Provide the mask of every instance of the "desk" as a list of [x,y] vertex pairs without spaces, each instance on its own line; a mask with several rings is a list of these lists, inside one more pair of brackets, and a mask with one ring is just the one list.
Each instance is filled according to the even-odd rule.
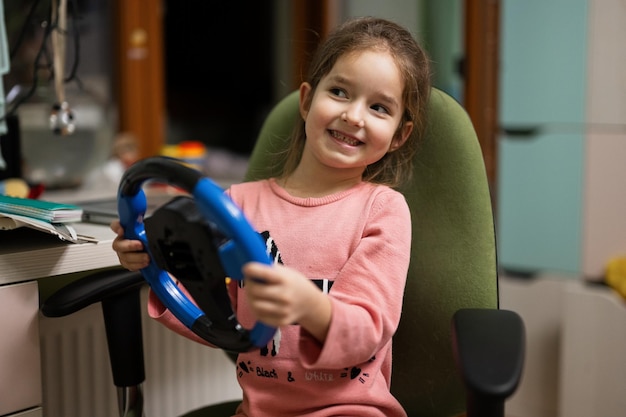
[[86,243],[76,244],[64,242],[52,235],[24,228],[8,231],[2,231],[0,246],[0,285],[44,278],[59,275],[86,271],[120,265],[117,257],[111,246],[115,235],[107,226],[81,223],[76,223],[74,227],[78,233],[98,238],[98,243]]
[[[40,316],[38,294],[44,294],[83,274],[120,265],[117,257],[111,247],[114,235],[108,226],[76,224],[77,232],[97,237],[100,243],[66,244],[54,236],[35,231],[0,231],[0,331],[4,334],[0,338],[0,417],[42,417],[44,402],[47,416],[58,417],[109,417],[116,414],[115,392],[110,377],[103,324],[99,306],[93,305],[76,314],[67,317],[50,319]],[[172,417],[206,404],[242,398],[232,363],[222,352],[181,337],[144,316],[144,328],[146,372],[151,377],[144,387],[147,415],[154,417]],[[79,370],[80,381],[55,376],[60,365],[54,352],[59,353],[58,334],[64,340],[83,337],[86,333],[94,337],[93,350],[72,349],[62,352],[62,356],[78,359],[73,367]],[[144,304],[147,290],[142,295]],[[16,312],[19,305],[22,311]]]
[[[0,339],[0,417],[42,417],[44,400],[48,416],[75,417],[88,415],[95,417],[114,415],[116,408],[114,387],[110,380],[106,349],[101,349],[104,331],[98,306],[90,306],[72,317],[47,319],[39,314],[39,293],[43,296],[79,276],[98,270],[119,266],[119,261],[111,246],[115,236],[108,226],[83,223],[76,223],[75,228],[78,233],[95,237],[99,243],[74,244],[63,242],[55,236],[28,229],[0,232],[0,330],[3,335]],[[231,360],[219,350],[213,349],[181,337],[144,316],[144,327],[146,372],[153,377],[145,386],[145,405],[149,415],[155,417],[170,417],[210,403],[240,399],[241,393]],[[79,365],[83,379],[63,384],[63,378],[50,378],[56,371],[56,358],[49,359],[50,343],[56,345],[58,331],[63,333],[82,334],[84,320],[96,322],[96,326],[89,326],[86,332],[97,337],[97,353],[71,350],[63,354],[94,359],[102,372],[90,374],[82,361]],[[71,202],[110,197],[110,193],[82,191],[78,192],[47,192],[41,198],[61,202]],[[13,308],[2,310],[7,300],[12,300],[23,309],[17,314]],[[105,413],[112,401],[111,413]],[[222,181],[221,185],[225,187],[229,184]],[[82,392],[77,387],[88,388]],[[142,294],[145,303],[146,290]]]
[[73,244],[62,241],[55,236],[25,228],[0,232],[0,331],[3,335],[0,339],[0,416],[42,417],[42,387],[40,355],[38,280],[46,280],[50,277],[83,272],[116,266],[120,264],[111,246],[115,234],[106,226],[79,223],[75,225],[78,232],[98,238],[98,243]]

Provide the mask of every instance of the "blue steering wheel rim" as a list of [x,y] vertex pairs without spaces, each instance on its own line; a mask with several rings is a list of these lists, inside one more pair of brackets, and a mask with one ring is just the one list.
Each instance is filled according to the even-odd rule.
[[[147,207],[146,196],[141,187],[148,179],[176,186],[186,191],[194,198],[201,213],[205,218],[214,223],[223,235],[230,240],[219,248],[219,254],[224,270],[231,279],[243,280],[241,269],[243,264],[252,261],[272,265],[263,240],[250,224],[239,207],[226,195],[220,186],[196,170],[185,165],[179,160],[166,157],[152,157],[138,161],[127,170],[121,180],[118,190],[118,213],[127,238],[141,241],[151,260],[149,265],[141,270],[143,276],[162,303],[173,313],[176,318],[188,328],[195,332],[205,313],[184,294],[166,271],[157,266],[150,251],[144,225],[144,218]],[[250,342],[257,347],[264,347],[273,337],[276,329],[258,321],[249,332]]]

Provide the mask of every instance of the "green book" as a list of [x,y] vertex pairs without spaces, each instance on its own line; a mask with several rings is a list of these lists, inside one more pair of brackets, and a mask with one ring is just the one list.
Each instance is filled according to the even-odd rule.
[[12,197],[4,195],[0,195],[0,213],[13,214],[30,217],[51,223],[62,223],[79,222],[82,218],[82,208],[76,205],[33,199]]

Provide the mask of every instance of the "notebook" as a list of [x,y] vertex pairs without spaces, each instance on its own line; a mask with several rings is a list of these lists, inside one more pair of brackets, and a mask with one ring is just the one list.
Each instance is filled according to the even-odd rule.
[[[82,208],[82,222],[108,225],[114,220],[118,219],[117,198],[110,197],[105,199],[91,200],[74,203],[76,205]],[[174,195],[155,195],[146,197],[147,203],[146,215],[150,215],[159,207],[174,198]]]
[[21,198],[4,195],[0,195],[0,214],[4,213],[25,216],[52,223],[67,223],[81,221],[82,211],[80,207],[75,205],[50,201],[25,198]]

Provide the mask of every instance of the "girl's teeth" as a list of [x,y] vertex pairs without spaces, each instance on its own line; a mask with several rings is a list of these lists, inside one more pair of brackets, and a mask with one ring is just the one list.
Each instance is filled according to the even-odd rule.
[[335,131],[332,131],[332,136],[352,146],[355,146],[359,144],[359,141],[344,136]]

